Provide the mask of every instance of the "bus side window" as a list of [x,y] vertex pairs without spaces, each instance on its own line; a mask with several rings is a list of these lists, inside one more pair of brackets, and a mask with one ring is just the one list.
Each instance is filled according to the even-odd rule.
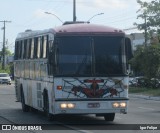
[[38,37],[37,48],[37,58],[40,58],[40,56],[41,52],[40,54],[41,50],[40,52],[41,46],[41,37]]
[[46,53],[47,55],[46,51],[47,53],[47,36],[43,36],[42,39],[41,53],[41,58],[46,58]]
[[30,59],[31,57],[31,47],[32,39],[28,39],[28,47],[27,52],[28,50],[28,54],[27,58]]
[[29,57],[29,43],[30,39],[27,39],[26,47],[25,51],[26,49],[26,59],[30,58]]
[[17,51],[16,49],[17,53],[17,59],[20,59],[21,57],[21,41],[18,41],[17,44]]
[[34,58],[37,58],[37,50],[38,42],[38,38],[36,38],[38,37],[34,38]]
[[34,39],[32,37],[31,41],[30,54],[30,58],[33,59],[34,57]]
[[[51,57],[51,54],[53,54],[53,43],[54,41],[52,39],[50,42],[49,40],[49,44],[48,49],[49,47],[48,51],[50,55],[48,55],[48,58],[49,62],[51,62],[49,61],[53,59],[49,57]],[[54,64],[53,63],[48,63],[48,75],[53,75],[53,66]]]
[[17,44],[17,51],[16,49],[17,55],[17,59],[20,59],[21,57],[21,41],[18,41]]
[[19,54],[18,59],[21,59],[21,51],[22,53],[21,45],[21,41],[19,41],[19,45],[18,50],[19,48]]
[[23,43],[24,47],[23,45],[24,48],[23,53],[23,59],[26,59],[27,55],[27,40],[24,40],[24,45]]
[[21,41],[21,59],[23,59],[24,51],[24,41]]
[[49,38],[47,34],[46,39],[46,59],[48,57],[49,51],[49,40],[48,42]]
[[19,53],[18,48],[18,41],[16,41],[15,44],[15,55],[14,59],[17,60],[18,58],[18,51]]

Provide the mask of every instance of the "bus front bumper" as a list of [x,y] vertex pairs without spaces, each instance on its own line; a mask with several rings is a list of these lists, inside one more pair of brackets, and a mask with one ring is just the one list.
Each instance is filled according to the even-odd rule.
[[121,113],[126,114],[128,111],[128,101],[68,101],[66,102],[62,101],[60,102],[56,102],[55,106],[55,110],[54,113],[57,114],[97,114],[114,113]]

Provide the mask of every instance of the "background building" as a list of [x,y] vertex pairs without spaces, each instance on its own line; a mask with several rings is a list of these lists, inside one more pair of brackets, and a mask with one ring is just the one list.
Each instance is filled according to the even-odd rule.
[[132,33],[129,35],[126,36],[129,37],[131,39],[132,45],[134,52],[136,50],[137,46],[142,45],[145,43],[145,38],[143,33]]

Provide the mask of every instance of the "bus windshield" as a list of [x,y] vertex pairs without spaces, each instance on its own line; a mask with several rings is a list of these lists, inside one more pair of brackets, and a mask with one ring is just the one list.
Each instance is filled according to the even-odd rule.
[[57,45],[57,69],[58,67],[56,74],[58,76],[89,76],[87,77],[94,76],[111,76],[116,75],[116,76],[124,74],[122,62],[122,53],[123,41],[124,37],[116,37],[96,36],[91,37],[87,36],[67,36],[63,37],[58,37],[59,42]]

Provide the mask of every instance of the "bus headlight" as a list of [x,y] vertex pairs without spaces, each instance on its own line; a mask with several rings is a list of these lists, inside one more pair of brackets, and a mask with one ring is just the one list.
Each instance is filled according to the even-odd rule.
[[68,108],[74,108],[75,106],[75,104],[71,103],[69,103],[68,106]]
[[120,103],[120,107],[123,108],[125,108],[127,104],[125,102],[121,102],[123,103]]
[[114,102],[113,104],[112,102],[112,107],[115,108],[124,108],[128,105],[127,104],[126,102]]
[[118,108],[119,107],[119,103],[116,102],[111,105],[115,108]]
[[60,107],[63,109],[67,108],[67,104],[66,103],[62,103],[61,105],[60,103]]
[[60,106],[60,108],[64,109],[69,108],[69,109],[74,108],[75,108],[75,104],[71,103],[61,103]]

